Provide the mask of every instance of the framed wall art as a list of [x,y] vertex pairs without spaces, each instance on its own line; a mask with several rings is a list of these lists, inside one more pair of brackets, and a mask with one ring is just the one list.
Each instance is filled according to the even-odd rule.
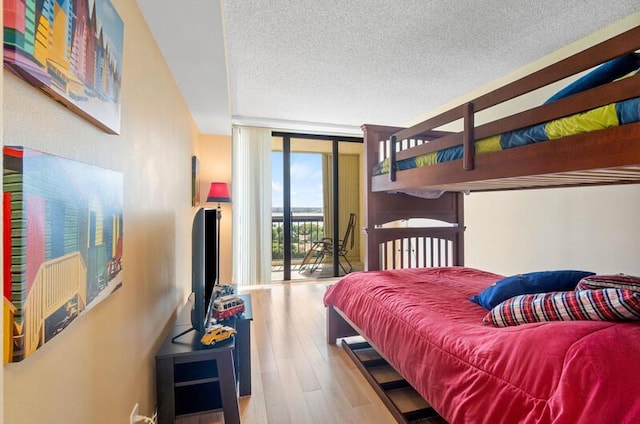
[[124,23],[109,0],[4,0],[4,36],[3,55],[5,67],[36,87],[41,89],[70,109],[109,133],[118,134],[120,130],[120,96],[122,76],[122,62]]
[[69,324],[123,285],[123,178],[121,173],[21,147],[3,147],[3,211],[4,259],[3,263],[4,299],[4,362],[15,362],[23,360],[67,328]]

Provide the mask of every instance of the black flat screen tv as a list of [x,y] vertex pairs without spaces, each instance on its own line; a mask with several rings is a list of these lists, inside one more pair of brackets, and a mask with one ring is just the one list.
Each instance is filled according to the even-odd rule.
[[192,281],[193,303],[191,314],[191,325],[199,334],[204,334],[210,322],[211,314],[212,295],[216,284],[216,275],[217,209],[200,208],[194,218],[192,228]]

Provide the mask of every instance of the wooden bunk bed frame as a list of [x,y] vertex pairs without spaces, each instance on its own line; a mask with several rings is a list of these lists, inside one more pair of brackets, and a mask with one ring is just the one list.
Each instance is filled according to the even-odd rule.
[[[621,55],[633,52],[640,48],[640,26],[619,35],[409,128],[374,125],[364,125],[366,165],[366,219],[364,231],[367,235],[365,270],[379,270],[420,266],[464,265],[464,223],[463,192],[640,183],[640,122],[475,156],[473,141],[581,112],[615,102],[640,96],[640,75],[613,82],[476,127],[473,121],[476,113],[591,68]],[[464,159],[401,171],[396,168],[396,161],[463,144]],[[327,342],[334,345],[338,338],[361,335],[370,343],[366,336],[339,310],[330,305],[327,309]],[[411,218],[427,218],[447,222],[449,226],[420,227],[386,226],[389,222],[401,222]],[[445,192],[439,198],[427,199],[401,194],[397,190],[426,188]],[[388,174],[373,176],[373,168],[388,156],[390,163]],[[463,131],[447,132],[436,129],[462,119]],[[397,420],[403,423],[403,417],[392,410]]]

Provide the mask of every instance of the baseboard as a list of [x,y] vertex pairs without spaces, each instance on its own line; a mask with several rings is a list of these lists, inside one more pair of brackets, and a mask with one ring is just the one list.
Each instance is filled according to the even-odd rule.
[[445,420],[441,418],[438,414],[402,376],[372,347],[362,337],[342,339],[342,346],[394,417],[399,424],[446,424]]

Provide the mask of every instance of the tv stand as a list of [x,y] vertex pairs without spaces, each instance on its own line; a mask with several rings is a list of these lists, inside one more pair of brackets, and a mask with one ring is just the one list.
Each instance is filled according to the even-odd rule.
[[251,395],[250,322],[252,318],[251,297],[247,294],[239,294],[245,302],[245,312],[241,317],[228,320],[223,323],[235,328],[237,333],[234,338],[219,342],[212,346],[207,346],[200,343],[200,334],[192,329],[190,322],[191,303],[187,303],[179,315],[176,324],[156,355],[156,384],[158,408],[158,424],[173,423],[177,417],[219,411],[223,411],[225,424],[240,424],[237,396]]

